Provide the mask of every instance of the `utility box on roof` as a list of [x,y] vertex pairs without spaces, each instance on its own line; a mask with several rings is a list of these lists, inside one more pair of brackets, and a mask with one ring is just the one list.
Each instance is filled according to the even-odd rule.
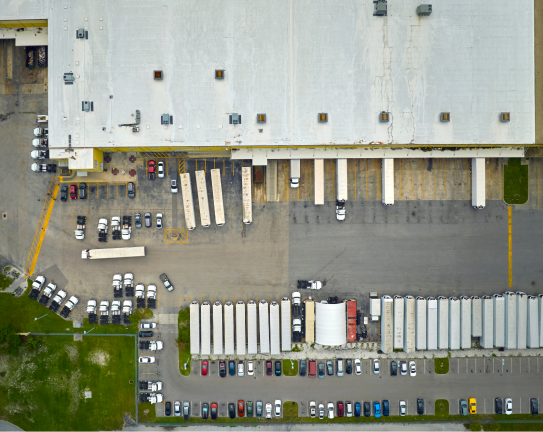
[[374,16],[386,16],[387,14],[387,5],[386,0],[377,0],[374,4]]
[[428,4],[422,4],[424,5],[419,5],[416,10],[418,16],[429,16],[432,12],[432,5]]

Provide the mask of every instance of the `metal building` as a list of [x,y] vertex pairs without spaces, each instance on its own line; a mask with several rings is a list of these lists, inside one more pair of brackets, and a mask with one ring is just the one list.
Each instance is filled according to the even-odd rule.
[[489,349],[493,348],[494,344],[494,302],[492,298],[488,296],[483,296],[481,299],[482,321],[482,332],[480,340],[480,344],[482,348]]
[[280,355],[280,311],[279,305],[277,301],[272,301],[270,304],[270,355]]
[[439,296],[437,300],[438,307],[437,311],[438,317],[438,324],[437,328],[438,334],[438,349],[449,349],[449,302],[447,298],[443,296]]
[[516,292],[517,300],[517,308],[516,312],[517,318],[517,349],[526,349],[527,345],[527,303],[528,297],[526,293],[522,292]]
[[506,291],[503,296],[505,300],[505,348],[510,349],[517,349],[517,314],[516,316],[517,308],[517,297],[515,293],[510,291]]
[[394,324],[394,305],[392,297],[386,295],[381,298],[381,350],[385,353],[392,353],[394,350],[394,334],[393,330]]
[[291,300],[287,297],[283,297],[281,300],[281,347],[282,351],[291,351]]
[[471,296],[471,303],[472,310],[471,319],[472,325],[471,327],[472,337],[482,337],[482,301],[480,297],[476,296]]
[[472,311],[472,302],[470,298],[466,296],[460,296],[461,315],[460,338],[460,349],[467,349],[471,348],[471,335],[472,327],[471,323]]
[[224,306],[224,321],[225,325],[224,329],[225,335],[225,355],[235,355],[234,338],[234,306],[231,301],[227,301]]
[[433,297],[427,297],[427,350],[438,350],[438,301]]
[[427,300],[423,297],[418,296],[415,303],[416,309],[416,350],[427,350]]
[[415,299],[413,296],[407,295],[404,300],[404,304],[405,306],[404,310],[405,322],[404,326],[405,330],[404,342],[404,346],[403,348],[405,352],[410,353],[415,351],[416,339],[416,322],[415,303]]
[[237,355],[246,355],[246,320],[245,303],[242,301],[237,301],[236,306],[236,351]]
[[499,294],[494,294],[492,297],[493,301],[494,311],[494,318],[493,323],[494,331],[494,335],[493,339],[494,347],[500,348],[505,346],[505,300],[503,296]]
[[192,301],[189,308],[190,312],[190,349],[191,355],[200,355],[200,307],[198,301]]
[[404,311],[405,313],[404,299],[402,296],[396,295],[394,297],[394,349],[404,349],[404,326],[405,320]]
[[527,305],[527,348],[540,348],[539,333],[539,311],[538,298],[535,296],[528,296]]
[[222,302],[216,301],[213,306],[213,347],[214,347],[213,351],[214,355],[223,355],[223,327],[222,306]]
[[260,353],[265,354],[269,354],[270,350],[269,335],[270,337],[269,328],[269,315],[268,302],[265,300],[260,300],[259,305],[259,310],[260,348]]
[[247,345],[248,349],[247,350],[248,354],[257,354],[257,333],[258,329],[257,322],[257,304],[255,300],[248,300],[247,305]]
[[449,348],[452,350],[456,350],[460,349],[461,322],[460,300],[456,297],[452,296],[449,299]]

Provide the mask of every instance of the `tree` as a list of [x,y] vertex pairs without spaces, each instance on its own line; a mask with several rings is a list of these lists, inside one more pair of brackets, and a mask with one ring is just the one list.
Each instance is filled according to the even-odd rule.
[[5,324],[1,326],[0,327],[0,344],[2,344],[8,341],[13,334],[17,334],[17,330],[12,326],[9,324]]
[[36,349],[39,343],[38,340],[33,338],[34,337],[29,337],[27,340],[27,345],[32,349]]
[[469,431],[481,431],[482,429],[482,425],[477,421],[470,423],[469,429],[471,430]]

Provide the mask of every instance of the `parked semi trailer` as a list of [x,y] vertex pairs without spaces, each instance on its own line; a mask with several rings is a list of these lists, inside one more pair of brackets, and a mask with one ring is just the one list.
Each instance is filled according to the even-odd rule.
[[494,310],[494,319],[493,321],[494,335],[493,339],[494,347],[499,348],[505,347],[505,300],[503,296],[499,294],[492,295]]
[[227,301],[224,306],[224,317],[225,325],[224,329],[225,335],[225,355],[235,355],[234,338],[234,306],[231,301]]
[[191,355],[200,355],[200,306],[198,301],[192,301],[189,308],[190,312],[190,349]]
[[481,313],[482,329],[480,341],[481,348],[489,349],[493,348],[494,344],[494,303],[493,299],[489,296],[482,296],[481,301]]
[[447,298],[443,296],[439,296],[437,300],[438,308],[437,312],[438,314],[438,348],[443,350],[449,348],[448,337],[449,339],[449,302]]
[[404,330],[405,318],[404,311],[405,313],[404,299],[402,296],[396,295],[394,297],[394,346],[393,344],[394,349],[404,349]]
[[517,349],[526,349],[527,345],[527,303],[528,297],[526,293],[522,292],[516,292],[517,300],[517,308],[516,312],[517,320]]
[[272,301],[270,304],[270,355],[276,355],[280,354],[280,309],[278,301]]
[[476,296],[472,296],[471,299],[472,314],[471,315],[471,333],[472,337],[482,337],[482,301],[480,297]]
[[269,354],[270,350],[270,345],[269,340],[270,336],[269,329],[269,311],[268,302],[265,300],[260,300],[259,305],[259,316],[260,350],[260,354]]
[[213,351],[214,355],[222,355],[223,353],[223,310],[222,312],[223,306],[220,301],[215,301],[213,308]]
[[471,166],[472,184],[472,207],[476,209],[483,209],[485,206],[485,198],[486,194],[485,189],[485,158],[472,158]]
[[291,300],[287,297],[283,297],[281,300],[281,347],[282,351],[291,351]]
[[392,353],[394,350],[394,302],[391,296],[386,295],[381,298],[381,350],[385,353]]
[[314,199],[315,205],[324,205],[324,159],[314,159]]
[[460,321],[460,349],[467,349],[471,348],[471,322],[472,310],[471,312],[472,303],[470,298],[466,296],[460,296],[460,312],[461,316]]
[[188,230],[194,230],[196,226],[194,207],[193,197],[190,177],[190,173],[184,173],[180,175],[180,179],[184,212],[185,218],[186,226]]
[[416,322],[415,303],[415,299],[413,296],[407,295],[404,300],[404,315],[405,319],[404,326],[404,344],[403,348],[405,352],[410,353],[415,351],[416,335]]
[[206,228],[210,226],[211,222],[206,182],[205,171],[198,170],[200,171],[195,171],[196,184],[197,188],[199,207],[202,227]]
[[239,299],[236,304],[236,351],[237,355],[246,355],[246,318],[245,303]]
[[248,300],[247,305],[247,354],[257,354],[257,334],[258,330],[257,321],[257,304],[255,300]]
[[223,199],[221,178],[220,169],[212,169],[211,174],[213,197],[216,225],[221,226],[225,224],[225,219]]
[[253,218],[252,211],[252,186],[251,171],[251,167],[242,167],[242,188],[243,210],[243,223],[248,224],[252,223]]
[[539,325],[538,302],[538,298],[535,296],[528,296],[527,301],[527,348],[540,348],[539,337]]
[[104,249],[88,249],[82,251],[82,259],[99,259],[120,258],[141,257],[145,257],[145,246],[141,246],[139,247],[108,248]]
[[460,331],[461,333],[460,324],[461,317],[460,310],[460,300],[454,296],[449,297],[449,349],[456,350],[460,349]]
[[301,175],[300,164],[300,159],[291,159],[290,162],[290,187],[293,188],[298,188],[300,183],[299,183]]
[[427,301],[424,297],[418,296],[415,302],[416,324],[416,342],[415,346],[416,350],[427,350]]
[[204,301],[201,306],[201,348],[200,350],[202,355],[211,355],[211,334],[210,336],[211,328],[211,306],[208,301]]
[[438,301],[433,297],[427,297],[427,350],[434,350],[438,349]]
[[357,313],[356,304],[356,300],[349,300],[347,303],[347,342],[356,342],[356,319]]
[[344,221],[346,216],[346,212],[345,205],[348,197],[347,184],[347,159],[337,159],[336,162],[336,217],[338,221]]
[[505,301],[505,345],[504,345],[506,349],[517,349],[517,297],[515,293],[510,291],[506,291],[503,296]]
[[384,158],[381,163],[382,179],[382,204],[386,206],[394,205],[394,159],[390,158]]

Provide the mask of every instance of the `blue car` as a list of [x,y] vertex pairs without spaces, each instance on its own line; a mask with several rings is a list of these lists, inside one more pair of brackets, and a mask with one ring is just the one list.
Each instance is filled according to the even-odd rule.
[[380,403],[378,402],[374,402],[374,414],[376,418],[380,417],[381,416]]
[[236,375],[235,361],[229,361],[229,375],[233,376]]
[[354,413],[355,417],[360,417],[361,413],[361,406],[360,402],[356,402],[355,404],[355,408]]
[[383,400],[383,415],[385,416],[389,416],[389,401],[387,400]]

